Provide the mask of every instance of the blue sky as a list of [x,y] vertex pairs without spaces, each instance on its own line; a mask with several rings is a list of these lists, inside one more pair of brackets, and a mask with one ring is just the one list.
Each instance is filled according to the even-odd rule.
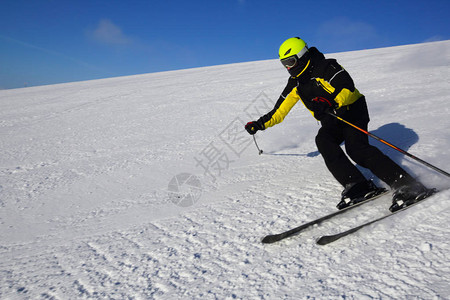
[[311,46],[317,46],[321,51],[328,53],[375,48],[450,39],[450,0],[408,1],[403,0],[355,1],[279,1],[271,0],[185,1],[167,0],[163,1],[65,0],[0,0],[0,88],[13,88],[155,72],[188,68],[277,58],[278,47],[286,39],[293,36],[301,36]]

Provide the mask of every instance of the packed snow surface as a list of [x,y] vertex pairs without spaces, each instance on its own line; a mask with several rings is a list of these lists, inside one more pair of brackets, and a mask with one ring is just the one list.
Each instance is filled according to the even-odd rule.
[[[386,196],[279,243],[266,245],[260,242],[265,235],[280,232],[334,211],[342,189],[327,170],[313,142],[319,125],[302,104],[298,103],[282,123],[256,135],[256,141],[264,153],[260,156],[253,140],[243,129],[244,124],[271,110],[287,80],[287,73],[277,60],[269,60],[101,80],[0,91],[0,299],[370,299],[450,299],[450,203],[449,178],[376,141],[371,141],[429,187],[437,187],[441,192],[414,207],[326,246],[315,245],[315,239],[324,234],[335,233],[388,213],[391,196]],[[371,116],[369,131],[414,155],[446,171],[450,171],[450,41],[439,42],[325,55],[337,59],[351,74],[359,90],[366,95]],[[364,175],[384,185],[366,169]]]

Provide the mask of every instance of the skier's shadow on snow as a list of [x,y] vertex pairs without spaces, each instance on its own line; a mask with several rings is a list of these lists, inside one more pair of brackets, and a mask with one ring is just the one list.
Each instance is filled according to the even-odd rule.
[[[415,144],[419,140],[419,136],[411,129],[407,128],[403,125],[399,123],[390,123],[385,125],[384,125],[373,131],[370,131],[370,133],[399,148],[407,152],[411,146]],[[387,155],[399,165],[405,157],[405,155],[389,146],[381,142],[369,137],[369,143],[374,146],[381,150],[383,153]],[[320,155],[319,151],[314,151],[307,154],[303,154],[301,156],[314,157]],[[359,167],[363,170],[365,168]],[[296,156],[300,156],[299,154]]]
[[[369,132],[391,144],[407,152],[411,146],[418,142],[419,136],[415,133],[413,129],[407,128],[403,125],[399,123],[390,123],[382,126],[377,129]],[[406,167],[402,165],[402,161],[405,159],[405,155],[389,146],[388,146],[381,142],[369,137],[370,144],[377,147],[385,154],[398,164],[402,166],[407,172],[413,175],[413,172]],[[321,155],[317,150],[306,154],[282,154],[272,153],[269,155],[288,156],[292,156],[315,157]],[[357,166],[364,175],[368,178],[372,178],[377,181],[375,176],[368,170],[362,167]]]
[[[419,138],[417,134],[413,129],[407,128],[403,125],[399,123],[390,123],[384,125],[373,131],[370,131],[370,133],[399,148],[407,152],[411,146],[418,142]],[[402,165],[402,161],[405,159],[405,155],[399,151],[381,142],[369,137],[370,144],[376,147],[407,171],[409,173],[414,176],[414,173],[406,166]],[[368,178],[373,178],[374,180],[379,182],[373,174],[368,170],[359,166],[357,166],[364,175]]]

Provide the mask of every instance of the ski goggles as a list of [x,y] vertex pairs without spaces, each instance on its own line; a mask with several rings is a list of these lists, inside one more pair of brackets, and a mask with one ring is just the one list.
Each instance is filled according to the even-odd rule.
[[289,57],[281,60],[281,62],[285,68],[290,69],[296,66],[298,59],[296,55]]
[[306,47],[304,47],[300,52],[294,55],[281,60],[280,60],[284,67],[288,69],[288,70],[296,66],[301,59],[304,55],[304,54],[308,52],[308,48]]

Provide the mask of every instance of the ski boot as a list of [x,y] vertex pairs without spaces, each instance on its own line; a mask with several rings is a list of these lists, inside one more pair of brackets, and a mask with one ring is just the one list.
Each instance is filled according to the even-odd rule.
[[382,193],[386,191],[386,189],[377,187],[372,181],[363,181],[363,182],[347,184],[344,189],[342,193],[341,201],[335,206],[340,210],[363,201],[369,199]]
[[432,189],[428,189],[419,182],[414,182],[414,183],[407,185],[402,186],[397,189],[393,194],[393,202],[389,209],[392,212],[399,210],[426,198],[437,192],[437,190],[433,188]]

